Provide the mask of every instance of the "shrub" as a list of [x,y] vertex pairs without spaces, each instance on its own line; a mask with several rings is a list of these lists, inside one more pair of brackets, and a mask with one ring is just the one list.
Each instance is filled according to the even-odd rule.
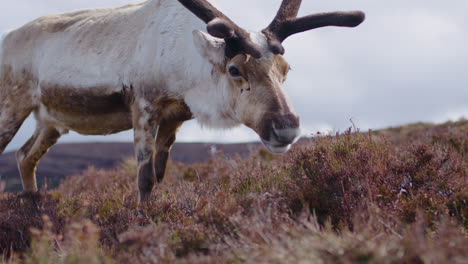
[[0,200],[0,254],[8,258],[15,252],[23,252],[30,247],[31,238],[30,229],[35,228],[40,229],[44,227],[43,215],[47,215],[52,223],[52,232],[58,232],[61,230],[65,220],[58,216],[56,209],[58,201],[49,194],[43,192],[35,194],[28,194],[16,195],[10,194]]
[[[135,181],[136,162],[132,160],[113,170],[89,169],[81,175],[67,178],[57,191],[43,192],[36,197],[8,195],[0,199],[0,221],[1,249],[5,260],[16,253],[18,257],[11,260],[50,263],[90,262],[97,263],[112,261],[119,263],[296,263],[303,262],[326,263],[464,263],[468,257],[465,248],[468,243],[466,233],[468,219],[467,192],[466,133],[468,122],[461,121],[437,126],[419,124],[380,132],[359,133],[350,129],[341,135],[317,137],[304,141],[284,156],[273,156],[261,149],[246,158],[218,156],[206,163],[188,165],[170,162],[163,183],[155,187],[144,219],[138,217],[135,210],[137,193]],[[31,246],[31,227],[34,241]]]

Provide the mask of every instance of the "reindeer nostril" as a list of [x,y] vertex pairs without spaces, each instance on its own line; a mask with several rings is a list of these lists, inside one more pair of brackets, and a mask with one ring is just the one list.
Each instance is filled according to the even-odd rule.
[[289,114],[279,115],[272,119],[273,127],[278,130],[281,129],[299,128],[299,117],[291,113],[287,113]]

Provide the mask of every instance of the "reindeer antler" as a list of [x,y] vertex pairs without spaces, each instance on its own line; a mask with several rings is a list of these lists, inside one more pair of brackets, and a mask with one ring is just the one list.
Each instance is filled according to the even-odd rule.
[[258,59],[262,57],[261,51],[251,40],[248,32],[238,26],[220,11],[213,6],[206,0],[177,0],[194,14],[206,23],[208,32],[212,36],[225,39],[226,43],[226,56],[230,58],[242,53],[246,53]]
[[284,54],[284,49],[281,43],[288,37],[294,34],[317,28],[328,26],[355,27],[362,23],[365,18],[365,14],[360,11],[323,13],[311,15],[299,18],[297,16],[302,0],[283,0],[280,8],[276,16],[269,26],[262,31],[267,37],[271,51],[276,54]]

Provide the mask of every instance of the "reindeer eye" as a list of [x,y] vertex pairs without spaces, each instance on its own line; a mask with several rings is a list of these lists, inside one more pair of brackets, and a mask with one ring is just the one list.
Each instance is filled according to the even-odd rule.
[[232,77],[236,78],[241,77],[241,74],[239,70],[236,66],[230,66],[229,68],[229,72]]

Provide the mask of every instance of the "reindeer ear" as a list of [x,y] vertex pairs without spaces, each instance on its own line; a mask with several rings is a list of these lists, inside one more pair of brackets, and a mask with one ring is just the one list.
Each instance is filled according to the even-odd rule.
[[200,55],[208,60],[213,64],[223,64],[225,57],[225,48],[226,44],[223,39],[216,38],[206,33],[199,30],[195,30],[192,32],[193,36],[194,44],[196,48]]

